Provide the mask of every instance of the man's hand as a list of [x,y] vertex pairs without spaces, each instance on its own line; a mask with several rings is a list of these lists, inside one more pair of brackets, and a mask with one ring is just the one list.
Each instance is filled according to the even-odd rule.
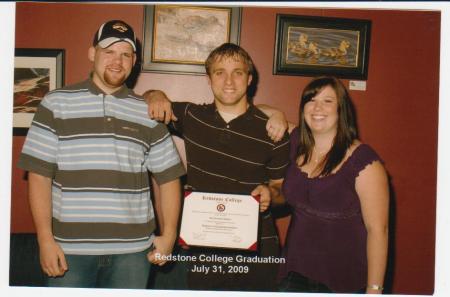
[[276,111],[272,113],[272,114],[269,118],[266,125],[266,129],[268,133],[268,135],[273,141],[277,142],[281,140],[285,133],[288,128],[288,123],[283,113],[279,111]]
[[266,125],[266,129],[270,138],[275,142],[280,141],[284,135],[288,127],[288,123],[284,113],[270,106],[263,104],[259,104],[255,106],[262,111],[269,118]]
[[63,276],[68,269],[68,266],[66,262],[64,254],[60,246],[55,242],[53,238],[48,239],[39,241],[40,257],[40,262],[42,269],[44,273],[51,277]]
[[149,90],[144,93],[143,96],[148,105],[148,114],[150,118],[159,121],[163,122],[167,125],[171,120],[176,121],[177,119],[173,113],[172,109],[171,102],[167,97],[163,91],[157,90]]
[[268,209],[269,206],[271,201],[271,194],[268,186],[264,185],[258,185],[251,193],[252,196],[256,196],[259,195],[260,197],[260,212],[263,212]]
[[158,236],[154,238],[153,246],[154,244],[154,249],[147,254],[147,260],[153,264],[161,266],[165,264],[168,261],[164,260],[163,260],[161,256],[167,256],[171,254],[172,252],[176,237],[177,236]]

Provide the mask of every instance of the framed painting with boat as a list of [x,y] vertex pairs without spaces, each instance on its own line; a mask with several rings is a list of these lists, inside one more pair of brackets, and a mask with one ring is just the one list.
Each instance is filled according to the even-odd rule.
[[278,14],[276,25],[276,38],[273,73],[279,75],[297,75],[306,76],[333,75],[340,78],[348,78],[366,80],[368,75],[371,20],[335,18],[311,16],[290,15]]

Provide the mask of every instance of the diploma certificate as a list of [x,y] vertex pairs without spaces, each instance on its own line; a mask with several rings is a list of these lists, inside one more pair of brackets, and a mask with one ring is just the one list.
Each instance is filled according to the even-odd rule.
[[201,192],[187,192],[185,195],[180,234],[180,244],[186,245],[223,248],[252,250],[256,250],[257,244],[259,209],[259,197],[254,197],[250,195],[224,194]]

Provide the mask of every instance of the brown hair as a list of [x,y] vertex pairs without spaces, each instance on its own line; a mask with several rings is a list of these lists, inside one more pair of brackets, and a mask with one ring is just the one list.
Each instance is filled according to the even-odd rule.
[[235,44],[231,43],[224,43],[212,51],[207,58],[205,62],[206,74],[210,75],[211,68],[212,64],[218,60],[225,58],[230,58],[241,59],[247,67],[249,76],[254,74],[254,65],[252,60],[249,54],[241,47]]
[[304,156],[301,166],[305,165],[311,157],[315,142],[312,133],[305,120],[304,115],[304,105],[319,93],[324,87],[329,86],[335,91],[337,97],[338,107],[338,115],[337,132],[330,150],[322,162],[319,166],[322,167],[319,176],[327,176],[341,163],[345,156],[348,148],[349,148],[358,135],[356,123],[354,107],[349,94],[347,90],[340,80],[333,77],[319,77],[311,81],[305,88],[301,96],[301,101],[299,111],[299,141],[298,156]]

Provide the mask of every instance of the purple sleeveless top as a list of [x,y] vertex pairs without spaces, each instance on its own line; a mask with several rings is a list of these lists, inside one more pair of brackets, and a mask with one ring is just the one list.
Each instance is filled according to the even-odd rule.
[[296,164],[296,157],[298,145],[298,128],[291,132],[290,163],[283,184],[283,193],[292,210],[292,215],[283,252],[287,262],[281,266],[280,277],[285,277],[290,271],[294,271],[314,280],[324,284],[333,291],[339,293],[353,293],[367,286],[366,231],[362,217],[359,199],[355,189],[355,180],[361,171],[368,165],[377,160],[381,161],[375,151],[365,144],[359,145],[336,173],[322,178],[308,178],[307,174],[299,169]]

